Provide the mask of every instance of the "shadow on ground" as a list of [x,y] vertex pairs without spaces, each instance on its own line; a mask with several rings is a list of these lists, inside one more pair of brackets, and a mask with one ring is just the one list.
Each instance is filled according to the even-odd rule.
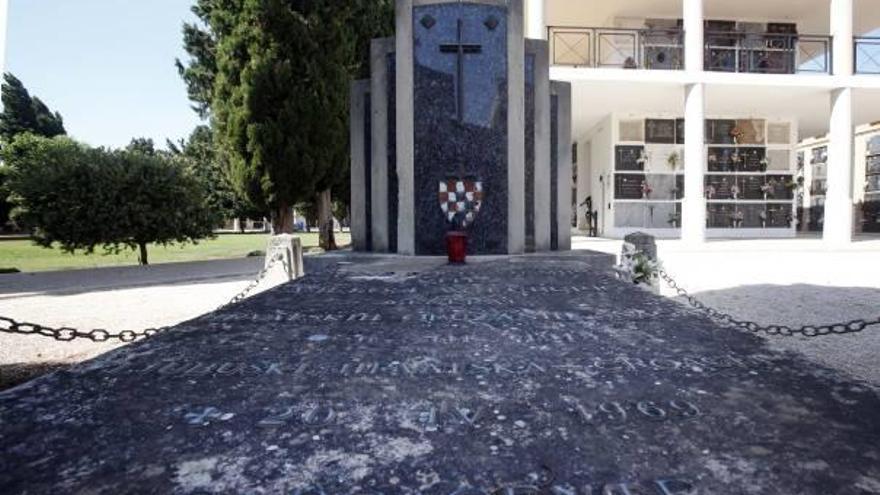
[[[718,310],[729,313],[740,320],[751,320],[763,325],[778,324],[794,327],[850,322],[857,319],[874,320],[880,318],[880,289],[864,287],[833,287],[801,284],[791,285],[752,285],[695,293],[697,299]],[[814,338],[773,336],[766,339],[776,348],[797,351],[815,362],[844,371],[879,388],[880,385],[880,325],[873,325],[860,333],[841,335],[832,335]]]
[[14,387],[45,374],[69,367],[72,363],[48,362],[42,363],[17,363],[0,365],[0,391]]

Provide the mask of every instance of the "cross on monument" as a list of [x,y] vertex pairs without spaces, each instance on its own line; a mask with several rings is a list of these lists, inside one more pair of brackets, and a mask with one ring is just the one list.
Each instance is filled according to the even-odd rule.
[[463,123],[464,119],[464,65],[465,55],[470,54],[477,54],[482,52],[482,46],[477,44],[468,44],[463,42],[463,21],[458,18],[457,25],[457,38],[456,43],[448,44],[440,44],[440,53],[452,53],[457,55],[456,82],[455,86],[456,94],[456,110],[459,123]]

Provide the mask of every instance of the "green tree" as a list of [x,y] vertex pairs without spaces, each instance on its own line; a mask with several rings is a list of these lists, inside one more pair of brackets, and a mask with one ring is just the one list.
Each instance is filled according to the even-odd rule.
[[178,61],[178,68],[188,85],[190,97],[201,115],[212,115],[222,153],[228,157],[230,175],[238,191],[253,203],[267,205],[273,213],[273,227],[276,232],[292,232],[291,205],[301,202],[315,202],[320,210],[322,246],[333,249],[331,190],[348,179],[348,87],[352,77],[362,74],[367,63],[370,39],[390,33],[393,25],[393,2],[389,0],[355,0],[344,2],[333,0],[296,1],[290,0],[198,0],[193,10],[203,23],[184,26],[184,46],[191,58],[187,66]]
[[3,158],[10,167],[9,188],[14,206],[13,217],[23,225],[33,230],[33,240],[46,248],[57,244],[65,251],[83,250],[90,254],[100,245],[108,252],[118,252],[124,248],[137,249],[140,264],[148,264],[147,243],[164,244],[193,242],[210,236],[220,220],[207,205],[206,195],[201,183],[178,161],[164,154],[149,155],[138,151],[113,151],[91,148],[64,137],[49,139],[23,133],[3,149]]
[[126,151],[140,153],[150,156],[153,156],[157,154],[154,141],[150,138],[142,138],[133,138],[126,147]]
[[4,164],[0,163],[0,232],[4,232],[9,226],[10,215],[12,207],[11,203],[7,199],[9,195],[7,184],[9,172],[9,167]]
[[249,218],[260,219],[269,216],[268,212],[255,206],[246,199],[239,196],[235,190],[226,174],[226,170],[222,163],[221,159],[215,151],[213,135],[210,127],[204,125],[196,127],[187,140],[176,143],[168,141],[167,146],[171,154],[178,157],[184,161],[195,176],[201,181],[207,192],[208,205],[224,219],[235,218],[242,220]]
[[5,73],[2,88],[2,95],[3,111],[0,115],[0,136],[5,141],[10,141],[17,135],[28,132],[42,136],[51,137],[66,134],[63,124],[63,119],[59,113],[51,111],[40,99],[31,96],[21,81],[9,73]]

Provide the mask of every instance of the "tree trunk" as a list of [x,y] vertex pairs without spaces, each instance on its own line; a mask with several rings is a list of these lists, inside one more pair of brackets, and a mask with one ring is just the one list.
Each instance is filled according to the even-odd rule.
[[147,244],[144,242],[138,242],[139,250],[139,264],[143,266],[148,265],[148,261]]
[[330,251],[338,249],[336,245],[333,224],[331,193],[331,189],[327,189],[318,193],[317,200],[318,223],[319,231],[319,246],[326,251]]
[[273,235],[288,234],[294,234],[294,221],[292,208],[285,203],[278,206],[272,213],[272,225]]

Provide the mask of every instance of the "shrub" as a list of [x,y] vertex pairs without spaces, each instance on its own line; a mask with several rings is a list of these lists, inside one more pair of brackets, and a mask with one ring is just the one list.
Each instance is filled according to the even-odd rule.
[[65,137],[49,139],[26,134],[18,137],[3,150],[3,157],[10,167],[9,188],[14,206],[12,216],[20,224],[32,230],[34,241],[45,248],[57,244],[65,251],[83,250],[91,254],[98,245],[108,252],[116,252],[128,248],[138,250],[140,264],[148,264],[147,243],[163,245],[196,241],[210,236],[220,220],[208,206],[205,192],[200,182],[173,158],[160,154],[149,155],[136,151],[118,151],[90,148]]

